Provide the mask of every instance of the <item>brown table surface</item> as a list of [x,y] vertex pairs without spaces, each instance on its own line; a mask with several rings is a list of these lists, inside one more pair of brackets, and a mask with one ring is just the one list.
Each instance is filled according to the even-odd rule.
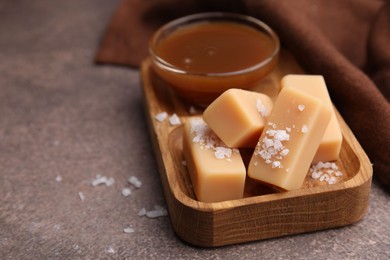
[[[359,222],[350,226],[307,234],[297,235],[211,249],[193,247],[179,239],[173,231],[168,216],[153,219],[137,216],[140,208],[153,209],[154,205],[166,206],[145,122],[139,76],[139,71],[121,67],[94,65],[93,59],[100,40],[112,14],[121,0],[17,1],[0,0],[0,235],[0,259],[130,259],[149,258],[153,259],[188,258],[238,259],[243,258],[284,259],[288,258],[305,259],[388,259],[390,255],[390,196],[374,179],[367,215]],[[116,180],[112,186],[101,185],[94,187],[90,184],[97,174]],[[142,188],[136,189],[126,181],[131,176],[137,176],[142,182]],[[126,187],[132,188],[132,194],[125,198],[120,192]],[[126,233],[122,230],[127,227],[134,228],[134,233]]]

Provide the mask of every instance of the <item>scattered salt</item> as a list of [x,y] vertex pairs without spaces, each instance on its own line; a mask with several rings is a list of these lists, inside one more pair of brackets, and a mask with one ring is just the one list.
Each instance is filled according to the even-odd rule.
[[123,229],[123,232],[126,233],[134,233],[135,230],[134,229],[130,227],[127,227]]
[[116,253],[115,248],[114,250],[111,246],[105,249],[106,254],[107,253]]
[[335,184],[337,181],[337,177],[339,177],[343,175],[338,169],[338,167],[336,163],[332,162],[321,162],[321,161],[316,164],[312,165],[309,171],[310,171],[311,175],[311,178],[318,180],[322,182],[326,182],[331,185],[331,184]]
[[337,177],[333,176],[329,178],[328,183],[328,184],[332,184],[336,183],[336,178]]
[[193,136],[192,142],[200,144],[200,149],[210,149],[214,151],[214,154],[217,159],[222,159],[226,158],[229,162],[233,153],[239,153],[239,150],[237,149],[228,148],[222,141],[207,125],[201,118],[191,119],[191,133]]
[[289,154],[289,149],[286,148],[284,149],[279,153],[283,156],[287,156],[288,152]]
[[216,158],[218,159],[229,158],[227,159],[231,158],[232,154],[232,150],[231,148],[221,147],[216,147],[215,149],[215,153],[214,153]]
[[85,197],[83,193],[82,192],[78,192],[79,197],[81,201],[84,201],[85,199]]
[[193,115],[197,114],[197,111],[195,107],[194,106],[190,106],[189,111],[190,114]]
[[166,209],[160,206],[156,205],[154,206],[154,210],[148,211],[146,212],[146,216],[149,218],[156,218],[164,216],[167,216],[168,213]]
[[270,164],[272,168],[283,168],[282,164],[279,160],[288,155],[289,151],[284,145],[283,142],[290,140],[290,136],[286,130],[280,130],[276,129],[276,124],[274,128],[274,124],[270,122],[268,124],[275,129],[270,129],[266,130],[264,138],[258,142],[254,154],[261,157],[265,163]]
[[124,197],[126,197],[130,195],[131,193],[131,189],[129,188],[123,188],[121,192]]
[[160,122],[164,121],[168,116],[167,112],[162,112],[158,113],[155,117],[156,120]]
[[62,178],[59,174],[58,177],[57,175],[55,179],[56,181],[57,182],[61,182],[62,180]]
[[280,161],[276,161],[272,162],[272,168],[281,168],[281,164]]
[[299,105],[298,104],[298,109],[299,111],[303,111],[305,109],[305,105],[301,105],[303,104]]
[[170,115],[169,121],[172,126],[178,125],[181,124],[181,121],[179,117],[178,117],[176,113],[174,113],[171,117]]
[[146,211],[147,212],[145,208],[143,208],[138,212],[138,216],[142,216],[146,215]]
[[308,129],[308,126],[307,125],[303,125],[301,131],[303,133],[307,133]]
[[131,176],[130,178],[129,176],[128,182],[134,186],[136,188],[140,188],[142,186],[142,182],[135,176]]
[[257,99],[256,101],[256,105],[257,109],[261,116],[266,117],[269,115],[269,112],[260,99]]
[[321,172],[313,171],[311,175],[311,176],[313,179],[317,179],[321,177],[322,173]]
[[149,218],[156,218],[161,217],[169,215],[168,214],[167,210],[165,208],[158,205],[155,205],[153,210],[149,210],[148,212],[145,208],[143,208],[138,212],[138,216],[143,217],[141,216],[145,216]]
[[97,175],[95,179],[92,182],[92,186],[97,186],[103,184],[105,184],[107,186],[111,186],[115,181],[112,177],[108,178],[105,176],[103,176]]

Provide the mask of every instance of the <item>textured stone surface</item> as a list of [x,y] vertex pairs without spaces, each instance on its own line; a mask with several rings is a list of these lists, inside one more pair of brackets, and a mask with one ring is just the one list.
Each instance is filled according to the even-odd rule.
[[[0,259],[131,259],[146,258],[157,259],[180,258],[202,259],[206,258],[221,259],[247,258],[280,259],[292,258],[303,259],[388,259],[390,255],[390,195],[374,180],[368,212],[364,219],[356,224],[342,228],[213,249],[205,249],[193,247],[180,240],[174,233],[167,217],[152,219],[136,216],[141,208],[153,209],[154,205],[166,206],[144,119],[138,71],[114,66],[97,66],[93,64],[94,55],[109,20],[119,1],[91,0],[52,1],[48,0],[29,1],[25,0],[12,1],[0,0],[0,235]],[[112,186],[92,186],[91,182],[97,174],[114,178],[115,182]],[[142,181],[142,188],[136,189],[126,182],[134,174]],[[121,192],[124,187],[132,188],[132,194],[127,197],[122,196]],[[133,227],[134,233],[123,233],[125,227]],[[81,201],[79,192],[86,198]],[[56,181],[57,176],[61,176],[61,181]]]

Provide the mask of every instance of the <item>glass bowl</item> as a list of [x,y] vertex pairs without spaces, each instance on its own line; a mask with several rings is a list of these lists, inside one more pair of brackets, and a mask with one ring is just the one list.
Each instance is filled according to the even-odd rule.
[[166,81],[181,97],[191,103],[205,107],[226,90],[232,88],[249,89],[257,85],[259,81],[271,72],[277,64],[280,46],[279,38],[271,28],[261,21],[252,17],[239,14],[218,12],[202,13],[186,16],[172,21],[159,28],[152,37],[149,44],[149,50],[153,68],[159,77]]

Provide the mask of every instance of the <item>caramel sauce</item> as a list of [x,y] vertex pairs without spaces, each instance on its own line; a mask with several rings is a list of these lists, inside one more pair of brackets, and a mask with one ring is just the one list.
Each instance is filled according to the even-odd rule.
[[160,42],[156,50],[157,54],[164,60],[177,68],[195,73],[225,73],[240,70],[254,66],[271,55],[274,48],[272,40],[265,34],[251,27],[231,22],[216,22],[212,23],[201,23],[196,25],[184,27],[176,31]]

